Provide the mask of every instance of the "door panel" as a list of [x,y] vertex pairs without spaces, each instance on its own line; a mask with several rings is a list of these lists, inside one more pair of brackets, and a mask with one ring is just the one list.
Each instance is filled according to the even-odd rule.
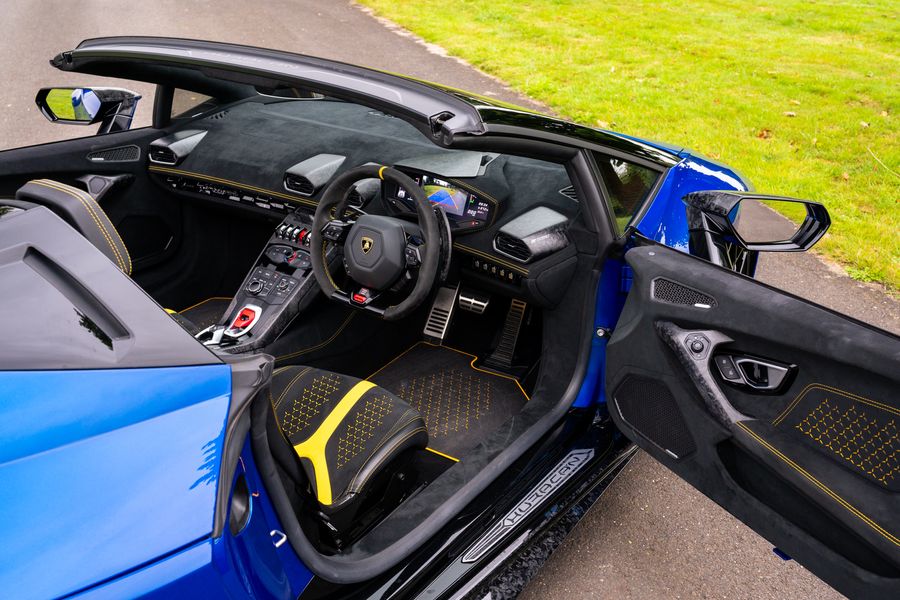
[[607,379],[612,417],[623,432],[661,462],[840,591],[851,596],[900,594],[900,338],[665,246],[647,245],[631,249],[625,256],[634,273],[633,286],[608,348]]

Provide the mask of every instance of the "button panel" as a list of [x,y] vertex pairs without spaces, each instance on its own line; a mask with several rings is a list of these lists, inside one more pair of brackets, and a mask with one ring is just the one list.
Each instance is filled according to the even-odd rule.
[[477,257],[470,257],[468,266],[475,271],[483,275],[512,284],[517,285],[520,283],[522,276],[517,272],[505,266],[483,258]]

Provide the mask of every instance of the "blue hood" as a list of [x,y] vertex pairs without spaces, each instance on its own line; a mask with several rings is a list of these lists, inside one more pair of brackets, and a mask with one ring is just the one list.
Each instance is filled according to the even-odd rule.
[[73,593],[143,565],[210,535],[231,384],[230,369],[224,364],[190,367],[111,370],[0,372],[0,506],[4,512],[0,527],[0,588],[27,597],[55,597]]

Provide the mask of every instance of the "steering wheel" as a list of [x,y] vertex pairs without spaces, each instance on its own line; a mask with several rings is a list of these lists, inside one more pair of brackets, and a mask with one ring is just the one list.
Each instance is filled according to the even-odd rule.
[[[423,191],[410,177],[392,168],[376,165],[363,165],[341,174],[326,189],[317,207],[310,236],[310,250],[312,269],[318,283],[326,297],[379,315],[386,320],[396,320],[408,315],[427,298],[437,274],[441,248],[439,220]],[[419,226],[397,218],[364,214],[354,220],[344,218],[345,199],[352,185],[360,179],[375,178],[396,183],[415,203]],[[328,244],[343,246],[343,264],[351,289],[347,292],[337,284],[329,269]],[[381,308],[377,302],[384,292],[401,290],[416,273],[415,284],[404,299],[396,304]]]

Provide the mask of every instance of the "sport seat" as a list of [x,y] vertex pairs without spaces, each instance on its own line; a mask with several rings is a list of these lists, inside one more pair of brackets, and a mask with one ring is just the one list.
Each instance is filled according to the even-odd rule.
[[417,411],[391,393],[368,381],[310,367],[288,366],[274,372],[270,389],[270,398],[274,419],[270,424],[269,440],[273,455],[284,472],[299,488],[307,490],[328,526],[338,537],[354,526],[354,521],[365,508],[367,498],[382,498],[392,475],[400,472],[412,451],[424,449],[428,441],[424,420]]

